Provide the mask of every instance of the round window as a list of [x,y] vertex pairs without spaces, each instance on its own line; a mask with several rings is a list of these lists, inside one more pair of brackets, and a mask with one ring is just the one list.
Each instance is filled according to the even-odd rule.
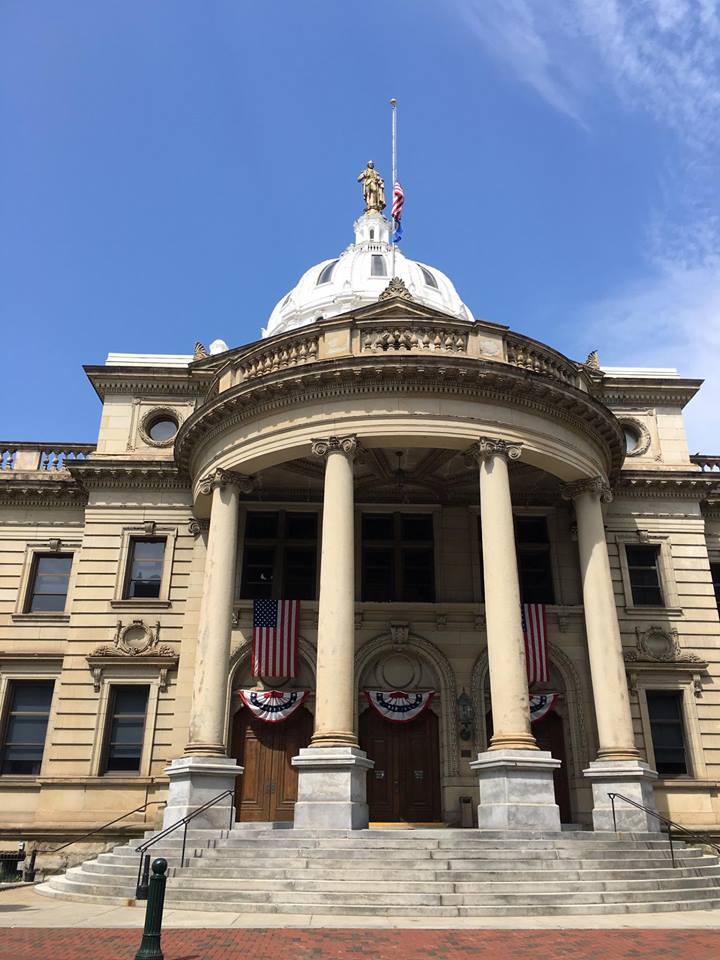
[[628,454],[635,452],[639,446],[641,438],[639,432],[633,427],[628,425],[624,425],[623,428],[626,444]]
[[166,415],[162,415],[150,421],[147,427],[147,432],[150,439],[157,443],[164,443],[172,439],[178,431],[178,425],[177,421]]

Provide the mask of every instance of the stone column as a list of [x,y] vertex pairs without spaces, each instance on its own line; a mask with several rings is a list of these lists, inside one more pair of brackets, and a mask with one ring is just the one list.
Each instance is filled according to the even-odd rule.
[[[568,485],[563,495],[574,502],[576,516],[587,642],[599,745],[597,758],[584,773],[593,783],[593,822],[595,830],[613,830],[613,821],[609,793],[617,792],[654,810],[655,806],[652,782],[658,776],[647,763],[641,762],[635,744],[624,661],[601,504],[612,501],[611,489],[600,476]],[[616,801],[616,820],[618,829],[632,831],[657,831],[661,825],[654,818],[622,801]]]
[[[171,781],[164,821],[167,826],[225,790],[233,789],[236,777],[243,772],[234,759],[227,757],[226,739],[228,674],[236,566],[239,493],[252,490],[252,482],[246,477],[226,470],[217,470],[200,483],[200,492],[212,495],[212,500],[194,673],[194,682],[187,744],[182,758],[172,761],[166,772]],[[228,826],[230,797],[193,821],[193,827]]]
[[549,752],[539,751],[531,731],[518,573],[508,467],[508,460],[517,460],[521,454],[521,445],[490,438],[481,438],[469,452],[479,465],[484,580],[489,670],[494,733],[488,750],[470,765],[480,778],[480,804],[478,808],[478,824],[481,829],[560,830],[559,809],[555,802],[553,772],[560,764]]
[[291,761],[298,769],[298,797],[294,812],[294,825],[299,828],[328,829],[358,829],[367,827],[366,776],[373,764],[358,747],[354,727],[355,680],[354,675],[354,529],[353,462],[357,448],[356,437],[332,437],[312,441],[312,453],[326,459],[323,511],[317,654],[315,725],[311,744]]

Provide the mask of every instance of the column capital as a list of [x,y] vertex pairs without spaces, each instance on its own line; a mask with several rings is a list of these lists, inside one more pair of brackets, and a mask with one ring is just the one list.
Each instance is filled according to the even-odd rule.
[[331,452],[342,452],[348,459],[353,460],[356,456],[358,452],[358,444],[356,435],[344,436],[346,437],[331,436],[327,438],[315,438],[311,440],[311,451],[313,455],[323,458],[327,457]]
[[199,484],[199,491],[203,494],[211,494],[215,489],[227,486],[236,486],[239,492],[247,494],[251,492],[254,486],[254,481],[250,477],[236,472],[218,468],[202,479]]
[[496,456],[502,456],[510,460],[517,460],[521,457],[522,447],[521,443],[496,438],[484,437],[480,437],[478,441],[471,446],[466,452],[465,455],[468,460],[474,460],[479,463]]
[[562,490],[562,498],[568,500],[573,500],[583,494],[588,493],[598,497],[602,503],[610,503],[613,499],[612,491],[608,483],[600,476],[584,479],[566,484]]

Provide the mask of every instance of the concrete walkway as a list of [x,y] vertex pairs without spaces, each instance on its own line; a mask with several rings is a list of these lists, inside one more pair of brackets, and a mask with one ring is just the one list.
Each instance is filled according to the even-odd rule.
[[[565,929],[720,929],[720,911],[686,911],[641,914],[562,917],[449,918],[345,916],[268,914],[207,912],[167,909],[164,915],[164,928],[296,928],[395,929]],[[0,891],[0,928],[128,928],[143,927],[145,906],[110,906],[48,898],[39,894],[31,887],[17,887]]]

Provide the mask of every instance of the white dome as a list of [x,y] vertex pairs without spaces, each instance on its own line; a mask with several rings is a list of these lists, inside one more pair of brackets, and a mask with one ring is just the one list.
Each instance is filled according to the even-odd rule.
[[398,246],[394,248],[395,263],[393,268],[393,249],[390,243],[390,222],[378,212],[369,212],[362,215],[354,224],[355,242],[336,258],[319,263],[305,272],[297,284],[274,308],[262,336],[269,337],[376,302],[394,275],[403,280],[414,300],[461,319],[472,320],[472,314],[462,301],[450,279],[437,269],[406,258]]

